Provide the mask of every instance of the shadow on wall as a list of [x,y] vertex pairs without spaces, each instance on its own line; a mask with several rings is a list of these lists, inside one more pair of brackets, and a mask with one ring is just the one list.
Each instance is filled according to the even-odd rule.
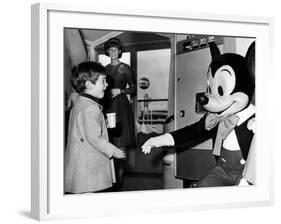
[[69,95],[73,90],[71,84],[70,85],[71,71],[73,66],[87,60],[87,52],[81,35],[79,30],[77,29],[65,29],[64,32],[64,85],[65,95],[66,93],[65,99],[67,100]]

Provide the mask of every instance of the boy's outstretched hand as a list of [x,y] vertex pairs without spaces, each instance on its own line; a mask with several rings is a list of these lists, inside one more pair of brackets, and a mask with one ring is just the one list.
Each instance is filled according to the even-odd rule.
[[168,133],[155,137],[153,137],[149,139],[143,144],[142,148],[142,152],[145,154],[146,154],[150,153],[151,149],[151,148],[155,147],[168,146],[173,146],[174,144],[174,140],[172,136]]
[[126,156],[125,152],[120,149],[116,149],[113,153],[113,157],[118,159],[122,159],[126,158]]

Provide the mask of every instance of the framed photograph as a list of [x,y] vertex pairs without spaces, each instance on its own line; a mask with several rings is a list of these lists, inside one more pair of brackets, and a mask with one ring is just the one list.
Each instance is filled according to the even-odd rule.
[[[63,219],[149,213],[160,213],[204,209],[258,206],[272,205],[273,201],[273,141],[269,131],[272,123],[271,108],[268,96],[271,86],[271,63],[273,44],[273,20],[269,18],[175,12],[152,11],[93,8],[86,6],[39,3],[32,6],[32,188],[31,209],[32,217],[38,220]],[[195,138],[195,129],[187,129],[186,133],[174,131],[194,124],[211,112],[222,118],[229,111],[237,116],[253,104],[252,113],[244,119],[245,115],[239,117],[238,126],[247,121],[246,127],[252,138],[241,146],[238,134],[222,141],[219,154],[215,152],[212,136],[200,141]],[[231,182],[220,184],[203,184],[208,173],[219,166],[233,174]],[[209,95],[216,95],[221,109],[206,106],[211,99]],[[224,165],[232,156],[239,160],[238,169]],[[244,171],[250,162],[250,157],[253,164],[251,179],[247,178]],[[240,105],[233,113],[232,109],[236,103]],[[251,147],[253,138],[256,146]],[[250,119],[254,122],[250,129]],[[247,153],[243,151],[247,144]],[[217,143],[218,134],[214,136]]]

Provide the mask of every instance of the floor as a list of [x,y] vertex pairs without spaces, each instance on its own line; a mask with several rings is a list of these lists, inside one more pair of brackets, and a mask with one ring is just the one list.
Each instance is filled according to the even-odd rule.
[[152,190],[163,189],[163,181],[162,174],[156,174],[138,173],[128,173],[130,174],[126,174],[124,179],[124,183],[122,187],[121,191],[129,191],[148,190]]
[[163,164],[162,160],[163,156],[163,153],[161,149],[152,150],[150,154],[143,154],[141,150],[141,145],[152,135],[139,134],[138,139],[138,147],[128,150],[128,154],[126,171],[124,178],[124,182],[121,191],[126,191],[149,190],[154,190],[163,189]]

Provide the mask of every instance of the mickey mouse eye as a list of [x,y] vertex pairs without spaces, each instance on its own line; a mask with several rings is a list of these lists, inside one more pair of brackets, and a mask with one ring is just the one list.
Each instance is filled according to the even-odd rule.
[[221,97],[222,95],[223,97],[224,93],[222,86],[218,86],[218,92]]
[[225,66],[220,67],[216,72],[213,79],[211,80],[210,84],[211,90],[212,88],[212,93],[214,96],[223,97],[229,96],[232,92],[235,86],[236,79],[234,70],[228,65],[223,65]]

